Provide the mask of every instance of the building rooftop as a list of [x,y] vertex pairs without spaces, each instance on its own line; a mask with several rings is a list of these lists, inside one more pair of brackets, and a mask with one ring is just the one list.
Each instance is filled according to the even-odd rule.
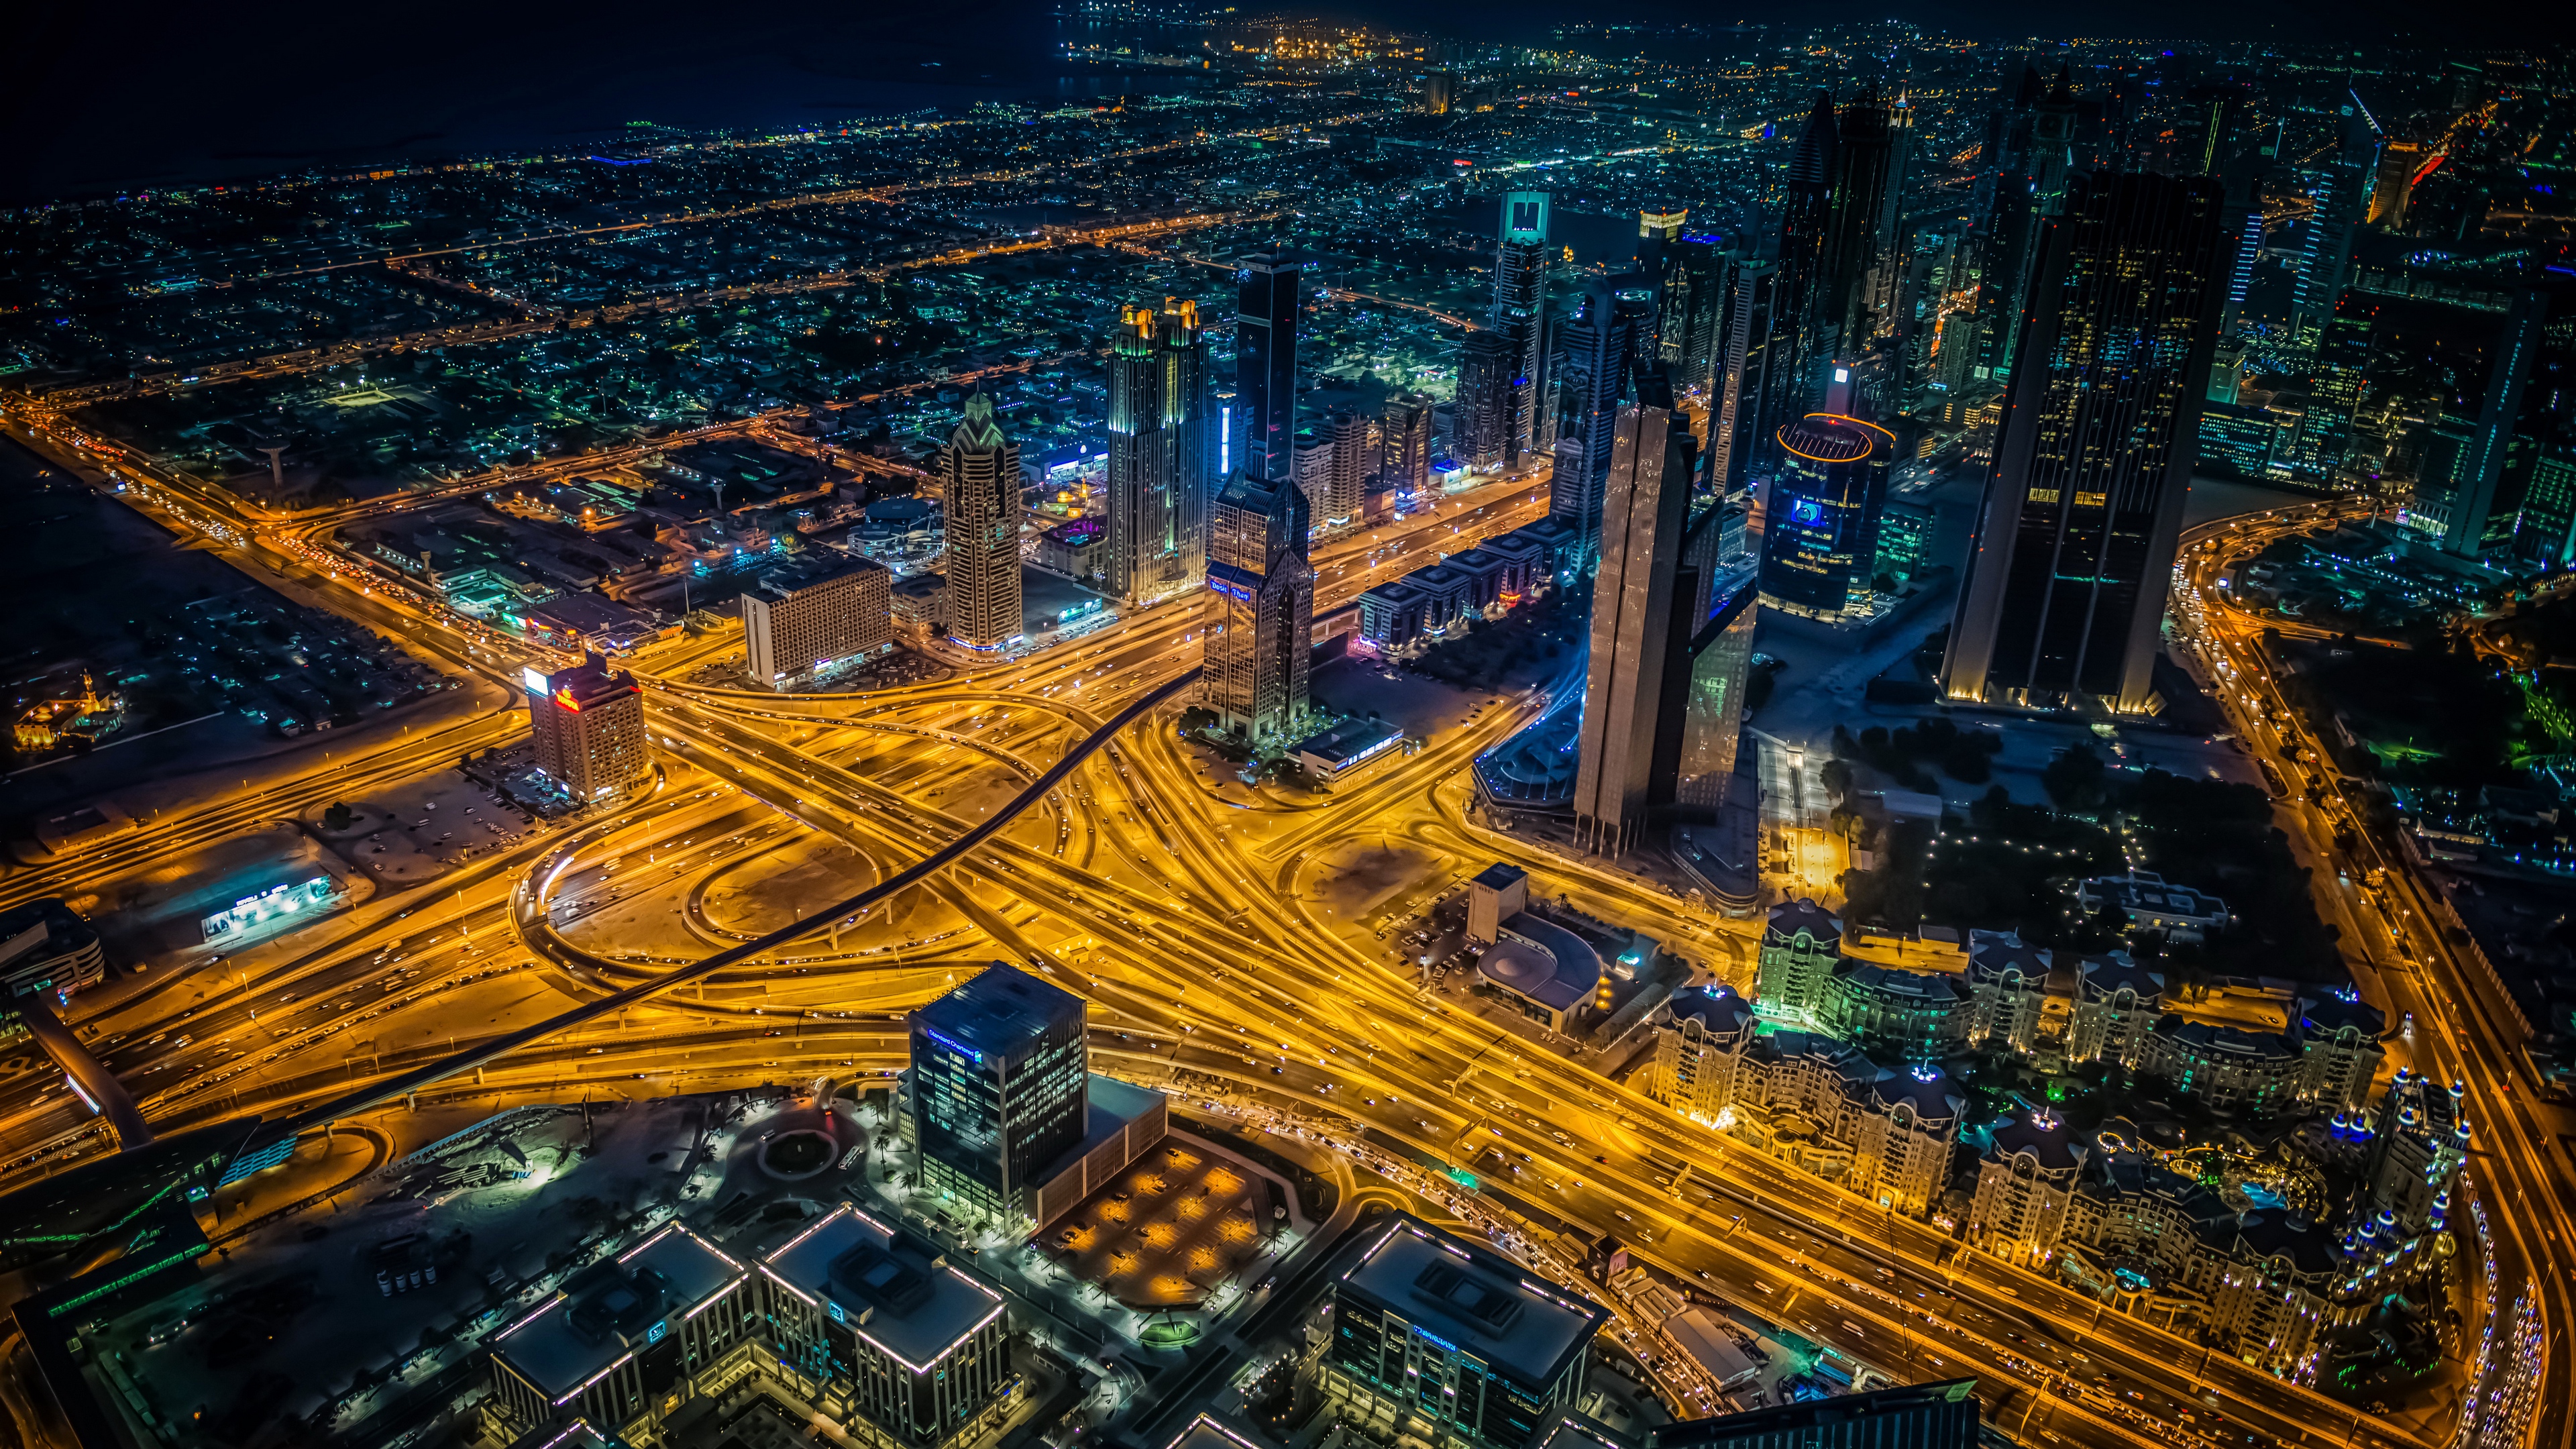
[[1201,1411],[1164,1449],[1262,1449],[1255,1440],[1210,1413]]
[[1527,878],[1527,872],[1522,868],[1506,863],[1497,862],[1488,865],[1473,878],[1473,884],[1492,890],[1501,891]]
[[1085,1137],[1039,1171],[1036,1181],[1052,1182],[1057,1176],[1126,1129],[1129,1124],[1151,1113],[1163,1093],[1093,1072],[1087,1078],[1087,1119]]
[[745,1279],[748,1269],[683,1227],[672,1223],[609,1263],[598,1264],[570,1278],[554,1298],[494,1337],[493,1351],[533,1386],[559,1401],[661,1336],[656,1328],[718,1297]]
[[1961,976],[1946,971],[1913,969],[1885,965],[1847,956],[1835,966],[1835,973],[1878,996],[1901,999],[1925,1006],[1964,1002],[1967,996]]
[[1692,988],[1677,992],[1669,1000],[1669,1011],[1676,1024],[1686,1020],[1697,1020],[1711,1033],[1733,1035],[1754,1019],[1752,1007],[1729,988],[1716,986],[1704,988]]
[[[1838,1442],[1903,1443],[1911,1449],[1975,1449],[1980,1412],[1972,1378],[1783,1404],[1748,1412],[1665,1424],[1652,1431],[1652,1449],[1700,1449],[1704,1446]],[[1921,1420],[1920,1431],[1900,1434],[1892,1421],[1884,1431],[1835,1432],[1836,1427],[1872,1420],[1898,1421]]]
[[2081,882],[2080,897],[2090,909],[2098,902],[2111,902],[2125,911],[2216,921],[2230,915],[2224,900],[2189,887],[2167,884],[2158,874],[2134,871],[2127,875],[2093,878]]
[[1484,951],[1477,963],[1479,976],[1558,1011],[1569,1010],[1589,997],[1599,984],[1603,968],[1601,957],[1580,935],[1532,912],[1521,912],[1498,923],[1502,937]]
[[1313,756],[1337,768],[1403,738],[1403,732],[1399,725],[1379,720],[1351,719],[1301,740],[1291,747],[1291,754]]
[[2084,1149],[2074,1141],[2061,1120],[2017,1117],[1992,1127],[1990,1135],[1995,1155],[2006,1158],[2026,1152],[2033,1156],[2041,1169],[2050,1171],[2067,1170],[2079,1166],[2086,1156]]
[[832,549],[817,549],[802,556],[771,568],[746,592],[772,604],[784,602],[803,592],[855,575],[869,572],[886,573],[884,566],[874,560],[848,555]]
[[2164,983],[2163,975],[2138,965],[2124,952],[2114,952],[2107,955],[2084,957],[2080,964],[2083,987],[2088,994],[2105,997],[2125,988],[2142,1000],[2153,1000],[2160,996]]
[[1838,944],[1841,936],[1841,926],[1838,918],[1811,898],[1801,897],[1773,907],[1768,916],[1768,932],[1786,938],[1804,931],[1820,947]]
[[1343,1277],[1341,1291],[1354,1292],[1528,1387],[1541,1388],[1554,1382],[1609,1316],[1602,1309],[1562,1296],[1501,1256],[1400,1213],[1377,1243]]
[[1970,959],[1969,976],[1972,981],[2000,980],[2009,972],[2018,971],[2024,981],[2036,984],[2045,980],[2052,968],[2052,958],[2047,950],[2026,945],[2015,933],[2007,931],[1974,930],[1970,934]]
[[980,1060],[985,1053],[1004,1054],[1016,1049],[1069,1016],[1079,1018],[1084,1009],[1082,998],[1005,963],[995,962],[988,969],[914,1012],[914,1023]]
[[830,1317],[851,1326],[861,1337],[913,1370],[926,1368],[1004,1310],[1002,1297],[948,1264],[938,1247],[899,1229],[888,1228],[846,1202],[768,1255],[760,1267],[773,1281],[811,1302],[822,1303]]
[[532,687],[543,681],[543,692],[551,694],[559,704],[566,704],[576,710],[616,697],[639,692],[631,674],[624,671],[611,671],[596,653],[587,655],[580,665],[548,675],[539,675],[533,670],[526,671],[524,677]]

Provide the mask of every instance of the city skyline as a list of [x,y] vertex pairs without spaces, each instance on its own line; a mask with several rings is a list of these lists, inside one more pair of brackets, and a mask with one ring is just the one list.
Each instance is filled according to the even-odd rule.
[[[1654,1449],[1771,1441],[2217,1449],[2569,1449],[2576,940],[2576,648],[2576,129],[2551,41],[2343,42],[2336,28],[2059,40],[1897,20],[1577,10],[1335,17],[1089,0],[1057,11],[678,20],[647,8],[490,97],[472,66],[422,103],[450,16],[355,95],[318,38],[244,69],[312,113],[176,125],[72,102],[9,132],[40,193],[0,216],[0,538],[17,660],[0,824],[0,1263],[23,1350],[0,1364],[0,1414],[28,1445],[733,1446],[815,1438],[898,1449],[1102,1442],[1132,1449]],[[130,51],[97,50],[102,96],[165,70],[148,14]],[[534,11],[511,43],[538,58],[576,33]],[[54,96],[49,14],[20,108]],[[615,56],[638,57],[611,124],[596,119]],[[273,163],[222,156],[264,128]]]

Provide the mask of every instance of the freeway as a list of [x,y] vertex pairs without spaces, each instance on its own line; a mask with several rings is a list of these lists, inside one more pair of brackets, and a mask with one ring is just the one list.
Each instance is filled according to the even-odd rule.
[[[934,994],[952,971],[997,954],[1074,985],[1093,1001],[1100,1049],[1207,1084],[1213,1099],[1366,1160],[1387,1145],[1491,1179],[1474,1210],[1519,1224],[1534,1262],[1560,1264],[1536,1234],[1550,1223],[1617,1233],[1646,1259],[1738,1299],[1834,1353],[1909,1376],[1974,1372],[2020,1431],[2098,1442],[2413,1446],[2414,1437],[2082,1299],[1687,1121],[1545,1042],[1424,993],[1365,920],[1333,916],[1318,882],[1333,847],[1368,832],[1449,860],[1515,859],[1552,890],[1741,968],[1748,936],[1623,873],[1538,852],[1476,826],[1467,815],[1466,764],[1545,702],[1516,697],[1308,809],[1247,809],[1215,795],[1169,728],[1146,728],[1194,675],[1202,612],[1186,602],[1142,611],[1079,643],[936,683],[851,694],[781,696],[676,683],[725,642],[697,639],[647,658],[650,721],[670,764],[660,793],[487,861],[427,926],[365,911],[324,928],[321,945],[195,1002],[164,986],[99,1021],[95,1044],[161,1122],[196,1123],[257,1111],[292,1133],[394,1100],[642,1080],[651,1091],[736,1082],[805,1067],[891,1065],[903,1047],[883,1015]],[[729,926],[707,909],[711,884],[759,852],[818,837],[845,847],[869,879],[862,890],[765,933]],[[1380,578],[1533,516],[1540,498],[1516,479],[1439,516],[1319,548],[1319,601],[1347,599]],[[392,593],[334,558],[292,549],[299,583],[341,608],[504,677],[513,658],[424,599]],[[2431,1031],[2428,1070],[2510,1074],[2473,1014],[2488,1010],[2459,964],[2389,939],[2388,959],[2424,962],[2422,980],[2386,973]],[[0,1082],[0,1123],[36,1149],[8,1167],[13,1182],[97,1150],[67,1102]],[[2506,1269],[2562,1324],[2564,1222],[2494,1212]],[[2535,1153],[2487,1124],[2514,1120],[2499,1088],[2479,1090],[2484,1191],[2555,1191]],[[621,942],[623,914],[649,899],[714,952],[647,952]],[[172,499],[269,547],[271,532],[204,493]],[[2391,931],[2420,931],[2432,904],[2418,897]],[[2551,1357],[2546,1401],[2564,1406],[2563,1365]],[[2507,1354],[2492,1367],[2500,1386],[2523,1360]]]
[[[2518,1049],[2526,1031],[2493,975],[2469,961],[2440,925],[2448,903],[2338,783],[2281,800],[2317,870],[2320,905],[2365,958],[2359,974],[2384,1010],[2408,1023],[2397,1046],[2417,1071],[2467,1086],[2468,1117],[2477,1133],[2467,1181],[2485,1211],[2502,1300],[2486,1304],[2497,1325],[2526,1297],[2535,1311],[2544,1345],[2562,1337],[2576,1307],[2576,1226],[2568,1211],[2576,1193],[2565,1159],[2549,1149],[2564,1128],[2564,1113],[2539,1101]],[[2271,621],[2239,606],[2219,581],[2243,559],[2283,538],[2340,520],[2358,506],[2308,508],[2190,535],[2177,571],[2188,593],[2193,656],[2239,725],[2240,736],[2287,781],[2307,779],[2316,762],[2332,759],[2315,728],[2282,692],[2260,640]],[[2537,1364],[2509,1350],[2490,1356],[2472,1389],[2476,1401],[2509,1408],[2487,1441],[2519,1445],[2526,1429],[2544,1449],[2566,1449],[2576,1435],[2570,1368],[2562,1351],[2545,1353]]]

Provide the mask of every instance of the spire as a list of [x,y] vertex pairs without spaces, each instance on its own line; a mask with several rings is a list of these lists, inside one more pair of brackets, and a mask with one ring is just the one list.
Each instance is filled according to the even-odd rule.
[[2051,85],[2046,99],[2049,104],[2056,105],[2071,104],[2073,99],[2070,70],[2067,63],[2062,62],[2059,70]]
[[1790,186],[1824,186],[1830,175],[1831,159],[1839,139],[1831,93],[1819,89],[1807,123],[1794,149],[1787,177]]
[[1002,445],[1005,440],[994,419],[991,398],[978,390],[965,399],[962,420],[952,437],[952,445],[974,451],[988,451]]

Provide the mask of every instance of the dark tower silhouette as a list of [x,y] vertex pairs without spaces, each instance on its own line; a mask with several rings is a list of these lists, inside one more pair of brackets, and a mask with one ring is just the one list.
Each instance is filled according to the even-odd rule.
[[2219,186],[2209,179],[2103,172],[2078,174],[2068,189],[2066,211],[2041,223],[2022,342],[1943,668],[1944,691],[1953,700],[2006,701],[2044,707],[2096,701],[2122,713],[2145,709],[2224,288],[2219,273],[2222,203]]

